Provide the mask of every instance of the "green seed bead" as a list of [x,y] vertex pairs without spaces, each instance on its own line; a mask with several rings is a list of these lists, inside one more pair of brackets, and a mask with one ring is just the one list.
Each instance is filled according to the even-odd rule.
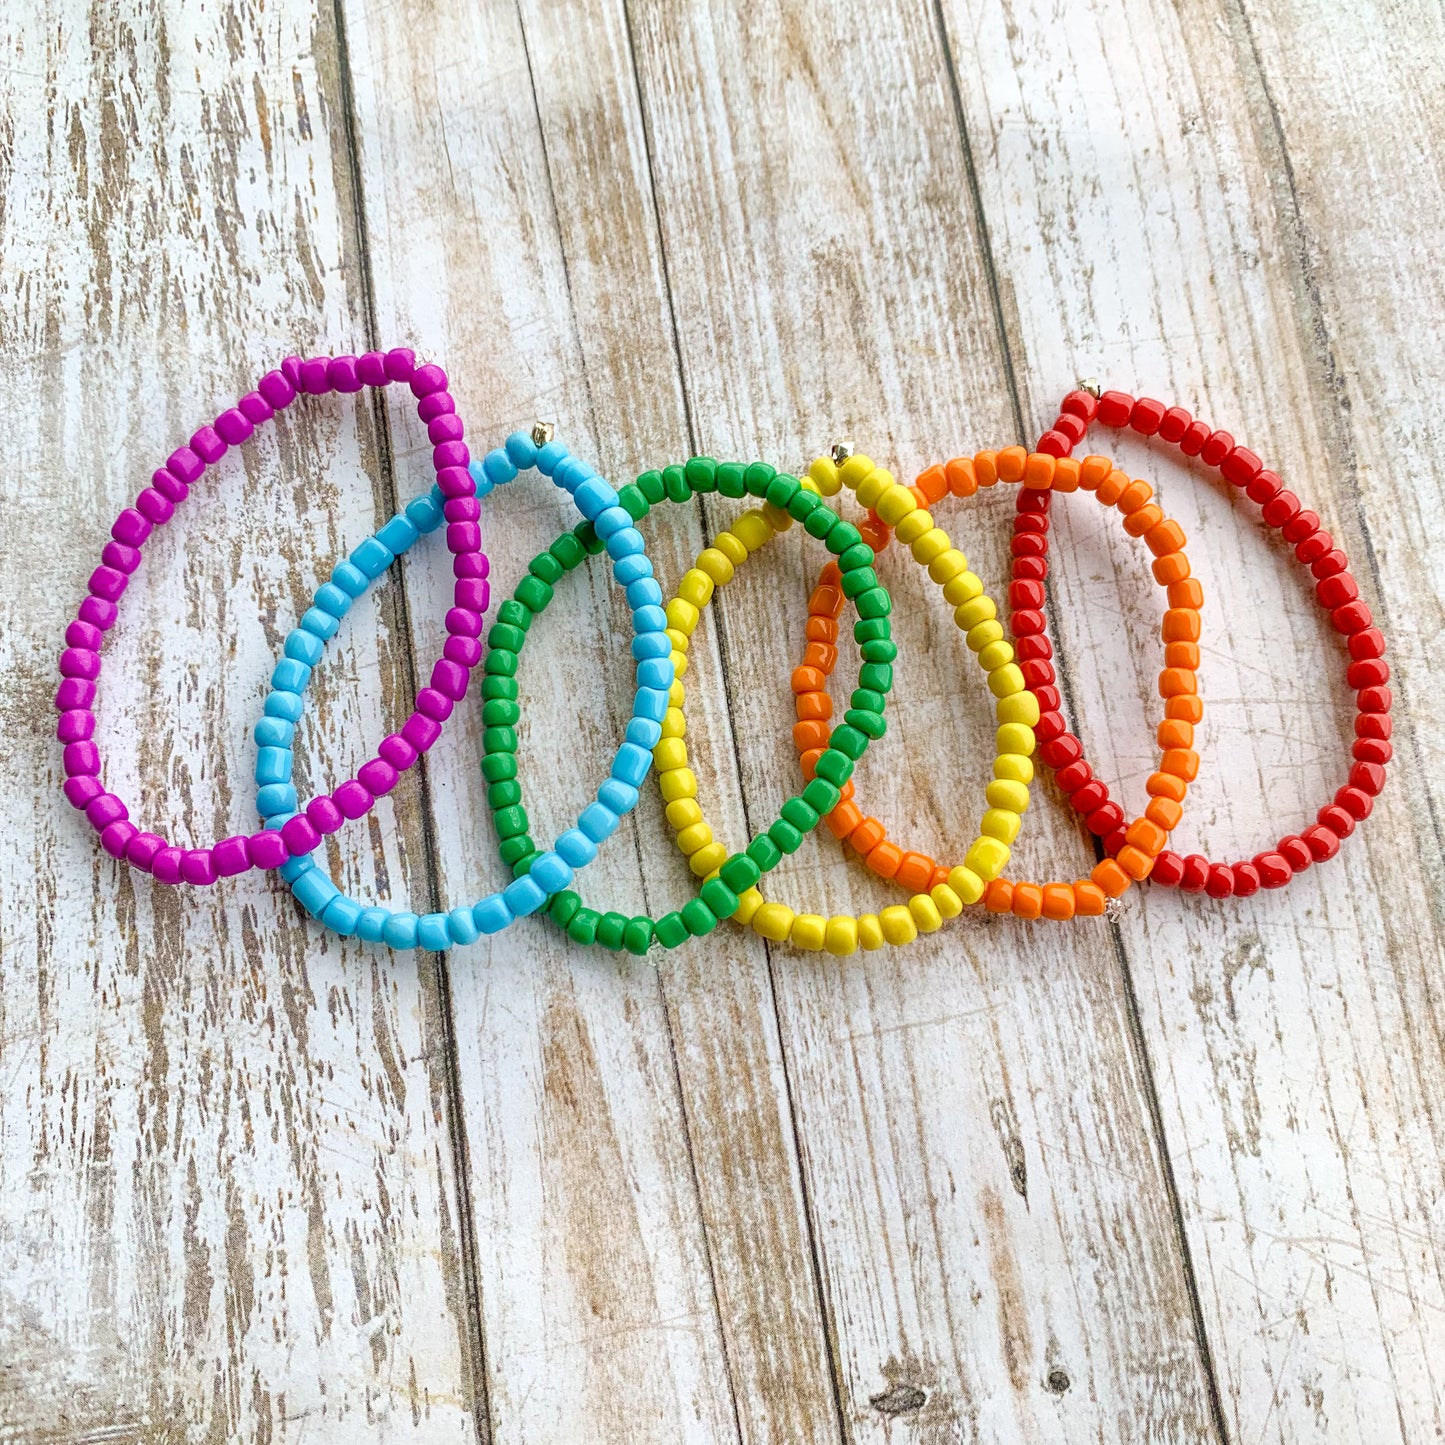
[[799,797],[793,797],[781,809],[782,818],[803,834],[811,832],[820,819],[817,811]]
[[871,740],[876,740],[884,736],[887,727],[882,714],[862,709],[850,709],[845,712],[845,721],[850,725],[865,733]]
[[521,800],[521,790],[519,784],[514,778],[489,785],[487,792],[488,805],[493,809],[504,808],[519,804]]
[[891,624],[886,616],[869,618],[860,618],[854,625],[853,631],[855,640],[860,646],[874,640],[891,640]]
[[717,491],[722,495],[731,498],[740,498],[746,495],[745,468],[743,464],[734,462],[727,462],[719,465],[716,474]]
[[549,586],[556,583],[566,573],[563,564],[548,550],[533,558],[528,565],[528,573]]
[[840,788],[823,777],[816,776],[805,788],[800,796],[821,815],[827,815],[837,806],[841,796]]
[[837,555],[862,542],[862,533],[851,523],[840,519],[840,522],[831,529],[826,545],[830,551]]
[[664,948],[671,949],[676,948],[689,937],[689,932],[680,912],[674,911],[663,915],[656,920],[654,931],[656,939]]
[[571,531],[559,537],[549,548],[549,552],[569,571],[579,565],[586,555],[585,549],[580,541]]
[[507,649],[497,648],[488,652],[484,662],[484,673],[508,676],[514,676],[517,670],[518,658],[517,654]]
[[554,895],[546,907],[546,911],[557,923],[565,928],[582,907],[580,896],[574,891],[569,889]]
[[[761,875],[761,871],[753,860],[744,854],[734,854],[724,862],[719,871],[719,878],[735,895],[739,895],[757,884]],[[731,912],[737,911],[736,904]]]
[[779,818],[768,828],[768,836],[779,850],[786,855],[792,854],[801,846],[804,834],[784,819]]
[[499,844],[499,853],[505,866],[512,868],[525,857],[534,854],[537,850],[534,842],[529,835],[525,833],[502,839]]
[[769,484],[764,496],[767,502],[777,508],[787,510],[793,498],[801,488],[800,479],[785,473],[778,473]]
[[830,746],[818,759],[815,768],[815,776],[823,778],[837,786],[840,790],[852,776],[854,769],[853,760]]
[[488,726],[497,725],[513,726],[520,720],[520,707],[515,701],[494,699],[484,703],[482,714],[483,723]]
[[859,686],[870,689],[879,694],[886,695],[891,689],[893,682],[893,670],[890,665],[870,662],[865,662],[859,669]]
[[583,547],[585,553],[589,556],[595,556],[605,550],[605,542],[597,536],[593,524],[589,521],[578,525],[574,530],[574,534]]
[[662,473],[656,470],[650,470],[638,476],[636,484],[648,502],[655,505],[662,502],[666,496],[666,491]]
[[888,616],[891,612],[891,600],[887,591],[880,586],[875,586],[855,598],[855,607],[860,616],[865,619],[876,619]]
[[535,613],[543,610],[552,600],[553,588],[539,578],[529,574],[518,583],[514,593],[516,599]]
[[637,956],[645,955],[650,947],[653,939],[655,925],[649,917],[638,916],[629,921],[624,931],[623,943],[626,950]]
[[766,832],[752,839],[746,850],[746,854],[758,867],[764,873],[769,871],[781,861],[782,853]]
[[483,735],[483,748],[486,753],[516,753],[518,745],[517,735],[513,728],[507,726],[485,727]]
[[777,474],[776,469],[764,462],[755,462],[747,468],[744,479],[747,492],[754,497],[763,498],[772,480]]
[[870,711],[881,715],[885,705],[884,694],[865,687],[861,687],[854,690],[850,697],[850,708]]
[[870,568],[876,558],[872,548],[861,541],[847,548],[837,559],[840,571],[845,574],[858,568]]
[[489,783],[516,778],[518,764],[515,754],[506,752],[493,752],[483,756],[481,766],[482,775]]
[[688,502],[691,498],[692,493],[683,467],[672,465],[663,469],[663,476],[666,493],[669,500],[679,504]]
[[870,590],[879,590],[879,580],[874,569],[869,566],[857,568],[853,571],[842,574],[840,585],[844,596],[851,599],[856,599]]
[[482,680],[482,697],[486,700],[500,699],[514,702],[520,693],[516,678],[497,675],[485,675]]
[[530,627],[534,614],[528,609],[514,599],[508,598],[501,603],[497,612],[497,621],[515,627],[524,634]]
[[[513,877],[520,877],[529,872],[534,861],[542,856],[541,850],[534,847],[515,861],[512,865]],[[527,842],[533,841],[528,837]]]
[[789,514],[796,520],[805,522],[808,516],[824,503],[820,495],[802,487],[800,482],[799,490],[793,496],[788,505]]
[[719,463],[711,457],[698,456],[690,459],[684,466],[684,474],[690,489],[694,492],[710,492],[717,489],[716,475]]
[[818,506],[804,520],[804,529],[813,537],[820,540],[826,539],[841,520],[836,512],[825,506]]
[[494,826],[499,836],[505,838],[515,837],[525,833],[529,825],[525,808],[515,805],[496,810],[493,815]]
[[868,736],[852,725],[846,723],[834,729],[829,737],[829,746],[855,761],[862,757],[868,743]]
[[499,621],[488,630],[487,643],[489,647],[501,647],[516,653],[524,645],[526,634],[522,628]]
[[646,497],[635,484],[629,483],[618,489],[619,504],[625,509],[635,522],[644,519],[650,511],[650,505]]
[[[689,934],[694,937],[702,937],[711,932],[717,925],[719,921],[718,915],[701,896],[689,901],[681,910],[681,917],[687,928]],[[737,906],[737,898],[733,896],[733,911]]]
[[566,926],[567,934],[574,942],[589,946],[593,945],[597,939],[600,916],[596,911],[582,906],[575,912]]
[[603,946],[616,951],[623,947],[625,931],[631,920],[618,912],[605,912],[600,919],[597,932],[597,940]]
[[865,662],[871,663],[890,664],[896,659],[898,651],[897,645],[889,638],[879,638],[864,642],[860,650]]

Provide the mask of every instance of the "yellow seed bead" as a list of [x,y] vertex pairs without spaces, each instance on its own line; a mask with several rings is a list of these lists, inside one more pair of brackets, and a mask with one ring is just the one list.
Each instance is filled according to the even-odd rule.
[[893,475],[884,468],[874,468],[857,485],[856,492],[859,503],[866,507],[874,507],[891,486],[896,485]]
[[1007,640],[1000,638],[979,649],[979,663],[986,671],[991,672],[1004,665],[1013,661],[1015,656],[1014,648]]
[[698,623],[700,615],[698,609],[690,603],[676,596],[668,601],[665,608],[667,621],[670,626],[690,636]]
[[690,644],[690,636],[679,629],[668,627],[665,631],[675,653],[679,652],[686,653]]
[[1003,626],[993,617],[977,624],[968,630],[966,637],[967,644],[971,650],[978,652],[993,643],[1003,639]]
[[759,550],[773,536],[773,530],[762,513],[757,510],[752,510],[735,519],[732,525],[732,531],[747,549],[749,553]]
[[704,821],[700,821],[677,832],[676,839],[678,847],[685,855],[690,857],[713,841],[713,835],[710,826]]
[[998,699],[995,706],[996,720],[1000,723],[1022,723],[1032,728],[1039,722],[1040,714],[1039,704],[1033,693],[1026,689]]
[[859,932],[858,921],[854,918],[842,915],[836,915],[828,919],[825,931],[824,946],[829,953],[836,956],[848,956],[857,950],[859,941]]
[[760,509],[765,522],[773,534],[785,532],[792,526],[793,522],[791,515],[785,510],[765,502]]
[[1029,758],[1016,753],[1006,752],[996,756],[993,766],[994,778],[1026,784],[1033,780],[1035,773],[1034,766]]
[[930,565],[933,561],[950,547],[951,543],[947,533],[936,527],[932,527],[912,542],[911,546],[913,555],[916,561],[925,566]]
[[977,595],[971,600],[962,604],[955,609],[955,621],[962,631],[968,632],[981,623],[995,619],[997,615],[997,608],[992,599],[985,595]]
[[984,838],[996,840],[1006,845],[1012,844],[1018,834],[1022,820],[1017,812],[1001,808],[990,808],[984,813],[981,823],[981,834]]
[[793,910],[784,904],[776,902],[765,902],[758,908],[750,922],[754,931],[770,941],[781,942],[788,938],[794,917]]
[[667,771],[676,768],[686,767],[688,762],[686,746],[682,739],[664,737],[655,746],[653,752],[654,763],[659,771]]
[[907,907],[895,905],[881,910],[878,916],[884,937],[892,945],[901,946],[914,940],[918,934],[918,928]]
[[665,815],[669,825],[679,832],[702,821],[703,815],[695,797],[683,797],[667,804]]
[[1018,723],[1004,723],[997,728],[995,736],[996,753],[1017,753],[1027,758],[1033,754],[1036,746],[1036,739],[1032,729]]
[[980,596],[983,591],[983,582],[973,571],[965,570],[956,575],[944,586],[943,593],[946,602],[956,607]]
[[872,951],[881,947],[884,941],[883,932],[878,917],[872,914],[866,914],[857,919],[860,946],[866,951]]
[[670,658],[673,664],[675,684],[680,682],[688,667],[688,658],[684,653],[674,649]]
[[821,915],[807,914],[798,914],[793,918],[788,940],[796,947],[810,951],[819,951],[824,947],[826,935],[826,921]]
[[[965,866],[986,882],[996,878],[1008,861],[1011,852],[1007,844],[991,836],[981,836],[973,843],[965,857]],[[950,874],[950,884],[957,889],[957,885]]]
[[724,555],[735,568],[743,563],[748,555],[748,548],[731,531],[723,531],[714,540],[713,547]]
[[907,515],[895,528],[895,534],[900,543],[911,546],[920,538],[933,529],[933,519],[927,510],[917,506],[914,511]]
[[755,887],[746,890],[743,894],[739,895],[739,907],[732,917],[739,923],[745,926],[749,924],[759,908],[763,905],[764,900],[759,890]]
[[800,485],[801,489],[819,497],[826,495],[812,478],[806,476],[800,479]]
[[864,454],[857,453],[844,461],[839,469],[840,483],[854,490],[875,468],[873,461]]
[[931,896],[925,893],[912,895],[907,906],[914,925],[919,933],[934,933],[942,926],[943,916]]
[[986,799],[991,807],[1010,810],[1017,814],[1023,814],[1029,806],[1030,796],[1027,787],[1015,780],[996,778],[987,785],[985,792]]
[[674,682],[669,690],[669,706],[681,709],[684,705],[685,693],[684,686],[680,679],[675,678]]
[[896,482],[885,490],[873,505],[879,517],[890,526],[895,526],[911,513],[918,510],[918,503],[910,491]]
[[1020,668],[1014,663],[1009,663],[991,673],[988,679],[988,687],[995,697],[1004,697],[1024,690],[1025,682]]
[[948,883],[941,883],[932,888],[929,894],[942,919],[951,919],[961,914],[964,904],[958,893]]
[[986,885],[985,880],[970,868],[965,866],[957,866],[950,871],[948,885],[967,907],[981,900]]
[[695,851],[689,858],[689,867],[696,877],[702,878],[721,866],[728,859],[729,851],[721,842],[714,841]]
[[680,739],[685,736],[686,728],[686,722],[685,715],[681,708],[669,706],[661,723],[663,739],[673,738]]
[[706,573],[716,585],[724,585],[733,579],[735,571],[734,565],[722,551],[713,545],[700,553],[697,562],[698,568]]
[[677,595],[699,610],[706,606],[713,595],[715,584],[707,573],[695,567],[686,572],[677,590]]
[[827,497],[835,495],[842,485],[838,466],[830,457],[820,456],[813,461],[809,468],[809,476],[823,496]]
[[951,546],[941,553],[929,564],[928,571],[931,579],[941,585],[946,585],[968,569],[967,558],[962,552]]
[[676,766],[669,770],[661,769],[659,764],[659,785],[664,800],[669,803],[682,799],[691,799],[696,797],[698,786],[696,775],[687,766]]

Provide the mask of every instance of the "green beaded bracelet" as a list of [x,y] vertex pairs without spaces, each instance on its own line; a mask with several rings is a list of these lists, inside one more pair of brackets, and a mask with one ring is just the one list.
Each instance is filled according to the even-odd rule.
[[[728,856],[685,906],[658,919],[590,909],[572,889],[558,893],[544,910],[575,941],[643,955],[655,940],[668,949],[709,932],[739,911],[743,897],[783,856],[772,836],[805,823],[809,829],[832,809],[870,739],[884,734],[883,708],[888,688],[877,689],[877,707],[859,715],[860,727],[847,729],[848,750],[832,745],[820,756],[813,781],[785,805],[776,824],[756,836],[745,851]],[[554,583],[604,546],[586,521],[564,534],[529,564],[528,574],[500,609],[487,637],[489,652],[483,679],[484,754],[481,765],[503,859],[517,877],[524,876],[540,852],[532,839],[518,775],[516,726],[521,715],[515,663],[495,671],[490,664],[491,649],[519,656],[532,622],[550,603]],[[684,465],[643,473],[636,483],[619,488],[619,501],[637,523],[660,501],[687,502],[696,494],[715,491],[730,498],[755,497],[793,518],[837,556],[858,615],[853,634],[860,648],[891,638],[889,595],[872,570],[874,555],[857,528],[836,514],[796,478],[764,464],[721,463],[697,456]],[[655,755],[666,750],[669,738],[655,742]]]

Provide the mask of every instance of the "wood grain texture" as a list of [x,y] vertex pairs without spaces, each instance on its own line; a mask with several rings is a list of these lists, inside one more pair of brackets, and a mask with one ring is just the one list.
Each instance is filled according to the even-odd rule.
[[[3,788],[9,809],[0,872],[0,1436],[7,1440],[466,1439],[470,1433],[468,1352],[434,994],[424,959],[382,959],[320,937],[264,879],[226,883],[206,895],[161,889],[110,862],[60,796],[52,682],[58,642],[114,515],[170,450],[290,350],[349,341],[357,265],[355,218],[338,119],[334,35],[307,5],[7,7],[0,154],[0,453],[5,458],[0,629],[4,681]],[[210,477],[149,554],[107,653],[98,719],[109,784],[179,838],[221,837],[249,824],[252,723],[280,643],[325,562],[360,539],[386,499],[372,414],[330,402],[288,419]],[[305,777],[335,777],[359,762],[407,686],[394,606],[359,608],[317,680],[315,709],[302,733]],[[422,843],[412,796],[382,810],[348,875],[360,886],[415,877]]]

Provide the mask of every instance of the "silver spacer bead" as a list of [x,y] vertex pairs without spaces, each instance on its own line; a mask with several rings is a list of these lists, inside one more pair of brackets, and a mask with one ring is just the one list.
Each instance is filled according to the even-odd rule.
[[532,442],[539,448],[545,446],[553,440],[555,429],[554,422],[539,420],[534,422],[530,435]]
[[1104,916],[1108,922],[1113,923],[1118,922],[1124,914],[1124,906],[1121,898],[1110,896],[1106,901]]
[[1077,389],[1086,392],[1097,400],[1101,396],[1102,388],[1097,378],[1091,377],[1078,380]]
[[854,447],[851,441],[844,440],[834,443],[830,450],[830,456],[835,465],[841,465],[854,454]]

